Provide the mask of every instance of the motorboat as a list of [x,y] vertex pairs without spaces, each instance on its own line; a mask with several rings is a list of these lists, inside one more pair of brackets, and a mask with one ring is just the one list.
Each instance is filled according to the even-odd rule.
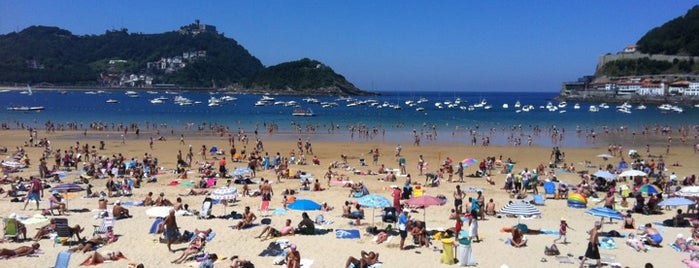
[[502,108],[504,109],[508,109],[509,107],[510,106],[506,103],[503,103]]
[[40,111],[45,109],[45,107],[41,106],[15,106],[11,107],[8,107],[7,110],[10,111]]
[[119,103],[119,101],[114,99],[110,99],[106,100],[106,103],[110,104],[114,104]]
[[164,101],[158,98],[154,98],[156,99],[152,99],[151,98],[150,103],[155,104],[160,104],[164,103]]
[[575,103],[573,107],[573,108],[577,110],[581,108],[580,104],[579,103]]
[[292,116],[314,116],[314,114],[312,110],[308,108],[301,108],[299,107],[292,110]]
[[598,112],[599,110],[599,108],[598,107],[594,105],[590,105],[588,110],[590,111],[588,112]]

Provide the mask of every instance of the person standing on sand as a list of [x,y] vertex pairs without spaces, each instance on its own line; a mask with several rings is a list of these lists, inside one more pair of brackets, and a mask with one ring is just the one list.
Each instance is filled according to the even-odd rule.
[[31,199],[36,201],[36,210],[39,210],[39,203],[42,196],[43,198],[43,186],[41,181],[37,178],[32,176],[31,179],[30,186],[23,210],[26,210],[26,208]]
[[418,163],[417,168],[418,166],[419,175],[423,175],[423,171],[425,163],[424,158],[423,160],[423,155],[419,155]]
[[454,199],[454,209],[460,214],[462,213],[462,209],[463,199],[465,195],[465,193],[460,189],[460,185],[456,185],[456,190],[455,190],[453,195]]
[[404,250],[404,243],[407,236],[407,227],[409,218],[408,213],[411,211],[408,209],[403,209],[402,213],[399,217],[398,223],[398,227],[401,239],[400,242],[400,250]]
[[168,250],[171,252],[175,252],[171,249],[171,245],[175,240],[179,239],[179,233],[174,209],[170,209],[169,214],[164,220],[163,222],[165,226],[165,239],[167,240],[167,244]]
[[594,228],[589,231],[589,240],[585,254],[581,261],[580,268],[584,267],[586,259],[591,259],[596,260],[596,267],[601,267],[601,258],[599,250],[599,246],[598,233],[602,226],[602,222],[596,220]]

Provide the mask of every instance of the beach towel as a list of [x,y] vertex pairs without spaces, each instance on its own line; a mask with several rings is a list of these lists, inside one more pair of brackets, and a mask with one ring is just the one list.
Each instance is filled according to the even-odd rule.
[[[370,268],[376,268],[381,267],[382,263],[380,262],[376,262],[378,263],[375,263],[366,267]],[[350,266],[347,267],[352,268],[359,268],[359,267],[354,265],[354,263],[351,263]]]
[[70,262],[71,252],[67,251],[61,251],[57,256],[54,268],[68,268],[69,262]]
[[599,247],[602,249],[610,250],[613,249],[617,249],[616,244],[613,238],[609,237],[604,237],[606,238],[601,239]]
[[573,260],[570,257],[566,256],[557,256],[556,259],[559,263],[572,264],[574,264]]
[[47,222],[49,219],[48,217],[40,214],[36,214],[32,217],[26,218],[19,218],[19,221],[25,225],[29,225]]
[[186,181],[188,182],[183,182],[179,183],[180,186],[189,187],[191,187],[195,185],[195,182],[191,181]]
[[359,230],[347,229],[339,229],[335,231],[336,237],[336,238],[343,239],[356,239],[360,238],[360,232]]

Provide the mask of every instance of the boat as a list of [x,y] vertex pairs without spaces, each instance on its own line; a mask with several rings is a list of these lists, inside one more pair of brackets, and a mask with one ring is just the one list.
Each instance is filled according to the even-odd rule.
[[31,87],[32,86],[27,85],[27,90],[19,92],[21,93],[19,94],[23,94],[30,95],[30,97],[33,93]]
[[631,108],[626,106],[619,106],[621,107],[617,107],[617,111],[624,113],[630,114],[631,112]]
[[273,101],[276,99],[267,95],[263,95],[261,98],[262,101]]
[[311,109],[299,108],[301,107],[293,109],[292,114],[292,116],[314,116],[314,114],[312,110]]
[[220,98],[219,99],[223,101],[232,101],[237,100],[237,98],[232,96],[226,95],[224,96],[223,96]]
[[148,94],[158,94],[158,92],[154,91],[147,91]]
[[263,101],[259,100],[261,101],[257,101],[254,105],[255,106],[263,106],[267,105],[267,102]]
[[573,107],[575,110],[576,108],[576,110],[581,108],[580,104],[579,103],[575,103]]
[[110,99],[106,100],[106,103],[113,104],[115,104],[119,102],[118,100],[113,99]]
[[164,101],[158,98],[154,98],[156,99],[152,99],[151,98],[150,103],[155,104],[160,104],[164,103]]
[[588,110],[590,111],[588,112],[598,112],[599,110],[599,108],[598,107],[594,105],[590,105]]
[[519,100],[517,100],[514,105],[514,108],[520,108],[521,106],[521,104]]
[[419,107],[415,109],[417,112],[421,112],[425,111],[425,108],[421,107]]
[[558,108],[566,108],[567,104],[567,102],[563,101],[558,104]]
[[6,93],[12,91],[8,89],[2,89],[4,90],[0,90],[0,93]]
[[126,90],[125,95],[138,95],[138,93],[134,91],[127,91]]
[[648,108],[644,105],[642,104],[638,106],[635,108],[638,110],[644,110]]
[[510,106],[506,103],[503,103],[502,108],[504,109],[508,109],[509,107]]
[[15,106],[11,107],[8,107],[7,110],[10,111],[40,111],[46,109],[42,106],[30,106],[32,107],[26,106]]
[[428,102],[428,99],[422,97],[418,99],[417,103],[419,104],[423,103]]

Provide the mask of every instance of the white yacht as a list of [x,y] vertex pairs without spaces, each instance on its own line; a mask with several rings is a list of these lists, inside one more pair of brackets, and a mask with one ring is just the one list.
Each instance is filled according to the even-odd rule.
[[588,110],[590,111],[588,112],[598,112],[599,110],[599,108],[598,107],[594,105],[590,105]]
[[521,104],[519,100],[517,100],[514,105],[514,108],[520,108],[521,106]]
[[118,100],[113,99],[110,99],[106,100],[106,103],[113,104],[115,104],[119,102]]
[[579,103],[575,103],[573,107],[575,110],[576,108],[576,110],[581,108],[580,104]]
[[506,103],[503,103],[502,108],[504,109],[508,109],[509,107],[510,106]]

